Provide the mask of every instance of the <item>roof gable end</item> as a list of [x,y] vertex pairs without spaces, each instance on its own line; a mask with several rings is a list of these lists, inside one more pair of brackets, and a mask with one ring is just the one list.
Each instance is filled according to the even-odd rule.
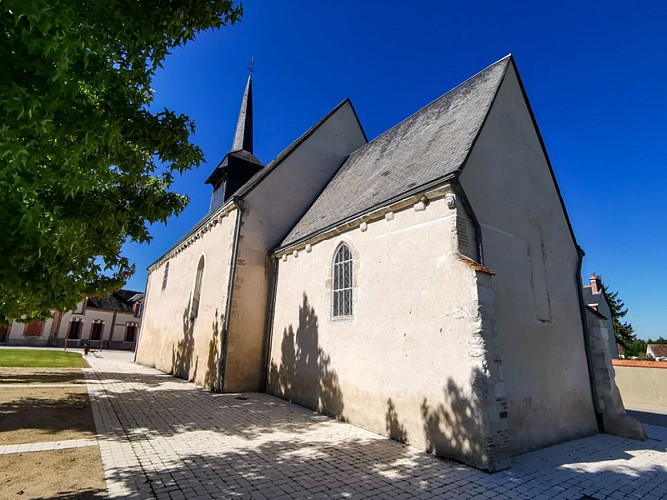
[[507,56],[472,77],[352,153],[310,208],[281,243],[280,247],[289,246],[407,195],[440,180],[455,176],[465,162],[505,75],[511,56]]

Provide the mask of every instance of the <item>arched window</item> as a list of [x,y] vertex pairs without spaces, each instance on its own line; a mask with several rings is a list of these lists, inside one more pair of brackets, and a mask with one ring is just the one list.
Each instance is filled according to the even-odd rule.
[[336,252],[333,265],[333,317],[341,317],[352,316],[352,298],[353,278],[352,253],[347,245],[342,244]]
[[167,285],[169,269],[169,262],[167,262],[164,269],[163,274],[162,286],[162,290],[166,289]]
[[192,299],[190,314],[191,319],[195,319],[197,317],[199,306],[200,301],[203,278],[204,266],[204,256],[201,256],[197,269],[195,282]]

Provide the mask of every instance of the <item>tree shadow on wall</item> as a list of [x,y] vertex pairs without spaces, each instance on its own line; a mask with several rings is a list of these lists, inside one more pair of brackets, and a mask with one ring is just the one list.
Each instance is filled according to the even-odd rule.
[[284,329],[281,347],[281,360],[278,366],[273,360],[270,367],[267,392],[277,395],[295,403],[336,418],[343,420],[343,398],[336,372],[331,368],[331,357],[319,347],[319,323],[314,308],[310,306],[307,296],[304,292],[303,303],[299,307],[299,322],[295,332],[292,324]]
[[[484,445],[483,419],[480,413],[481,403],[477,401],[475,396],[466,392],[450,377],[444,390],[444,403],[432,406],[425,397],[420,407],[423,420],[424,435],[428,452],[440,457],[445,457],[463,461],[471,465],[484,468],[483,458],[487,450]],[[472,385],[473,391],[486,391],[487,378],[482,372],[475,370],[472,376]]]
[[220,315],[217,308],[216,308],[214,320],[212,324],[212,335],[209,341],[208,354],[205,377],[204,378],[204,387],[210,390],[214,390],[218,381],[218,364],[220,335],[220,331],[222,320],[222,315]]
[[[194,327],[195,321],[190,316],[190,309],[191,295],[182,315],[182,337],[172,348],[172,373],[177,377],[189,380],[196,378],[197,364],[198,360],[193,360],[194,352]],[[191,375],[191,369],[194,362],[194,368]]]
[[[172,373],[177,377],[189,380],[196,380],[199,367],[199,357],[195,355],[194,350],[195,343],[194,334],[194,329],[197,318],[192,318],[190,312],[191,311],[190,298],[188,305],[183,312],[182,317],[182,337],[172,349]],[[210,390],[214,389],[217,382],[218,366],[217,366],[219,351],[219,339],[222,317],[216,307],[215,316],[211,326],[211,337],[209,341],[208,353],[203,383],[204,387]]]
[[403,443],[408,443],[408,433],[404,425],[399,422],[399,418],[393,401],[390,397],[387,401],[387,411],[385,416],[387,436],[394,440]]

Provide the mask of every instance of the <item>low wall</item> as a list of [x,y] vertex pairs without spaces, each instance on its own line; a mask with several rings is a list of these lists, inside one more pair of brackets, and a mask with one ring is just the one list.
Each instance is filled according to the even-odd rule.
[[613,364],[615,372],[615,380],[621,394],[624,404],[628,408],[654,410],[667,413],[667,362],[613,359]]

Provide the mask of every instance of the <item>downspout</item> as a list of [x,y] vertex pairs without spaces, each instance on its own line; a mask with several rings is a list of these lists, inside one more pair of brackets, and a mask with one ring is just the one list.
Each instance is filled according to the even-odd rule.
[[235,206],[237,210],[237,214],[234,231],[232,255],[230,263],[230,267],[227,296],[223,326],[221,334],[221,348],[218,363],[218,381],[216,389],[217,392],[223,392],[227,357],[227,350],[232,302],[232,297],[234,285],[241,223],[242,215],[242,210],[238,201],[232,198],[232,202]]
[[596,420],[599,432],[605,433],[602,415],[599,409],[599,403],[597,389],[594,380],[594,374],[592,356],[589,343],[590,337],[586,318],[585,301],[583,295],[583,284],[581,280],[581,274],[584,252],[577,244],[578,263],[575,278],[575,286],[577,287],[580,313],[583,330],[583,337],[589,377],[589,382],[595,415]]
[[458,178],[453,178],[451,182],[452,189],[456,195],[461,201],[465,210],[469,215],[473,224],[475,234],[476,246],[476,259],[478,263],[484,265],[484,261],[482,241],[482,235],[481,226],[474,212],[462,186]]
[[261,386],[264,392],[267,392],[268,375],[270,367],[269,364],[272,345],[272,334],[274,319],[275,307],[279,265],[278,260],[273,255],[269,254],[269,258],[271,259],[271,266],[269,286],[270,294],[268,303],[266,327],[264,343],[263,362],[264,369],[263,372],[263,379],[261,383]]

